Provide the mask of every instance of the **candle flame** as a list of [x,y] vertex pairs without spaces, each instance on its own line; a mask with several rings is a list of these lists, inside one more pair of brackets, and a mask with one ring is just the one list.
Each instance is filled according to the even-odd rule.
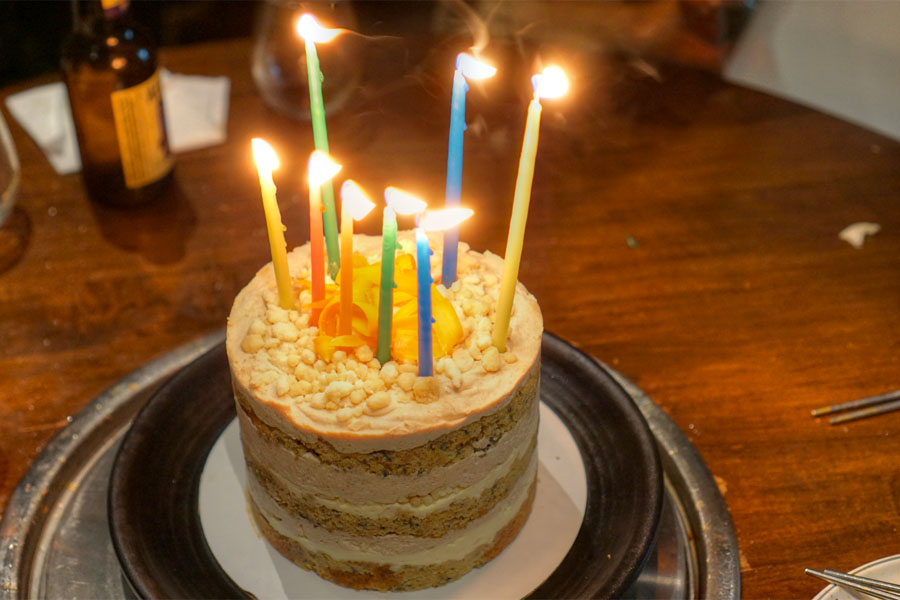
[[343,31],[340,29],[330,29],[322,27],[315,18],[311,14],[305,13],[296,22],[295,29],[298,35],[305,40],[317,43],[328,43]]
[[330,156],[322,151],[316,150],[311,154],[308,165],[308,177],[310,186],[320,186],[332,178],[341,170],[342,166],[332,160]]
[[443,209],[430,211],[426,211],[419,222],[419,227],[426,231],[440,231],[450,229],[458,225],[473,215],[474,211],[472,209],[459,207],[451,207]]
[[495,67],[481,61],[466,53],[460,53],[457,57],[456,66],[467,79],[472,79],[477,80],[491,77],[496,74],[497,70]]
[[426,202],[414,195],[400,189],[393,187],[389,187],[385,189],[385,198],[386,204],[398,214],[403,215],[412,215],[420,213],[426,210],[427,206]]
[[347,179],[343,184],[341,189],[342,211],[347,210],[354,220],[359,220],[365,217],[375,206],[369,199],[360,186],[355,181]]
[[536,97],[541,98],[557,98],[563,96],[568,90],[569,84],[568,79],[564,71],[559,66],[550,66],[544,69],[543,73],[534,75],[532,81]]
[[272,148],[267,142],[260,138],[252,138],[251,143],[252,149],[257,168],[259,172],[264,172],[269,174],[279,166],[279,162],[277,156]]

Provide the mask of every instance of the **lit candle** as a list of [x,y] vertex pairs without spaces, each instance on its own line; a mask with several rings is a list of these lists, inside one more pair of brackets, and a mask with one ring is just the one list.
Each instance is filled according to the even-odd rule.
[[[445,199],[446,206],[451,207],[460,205],[463,162],[463,144],[465,127],[465,103],[468,86],[465,79],[481,79],[493,76],[496,72],[496,68],[481,62],[466,53],[460,53],[457,57],[452,89]],[[444,247],[442,265],[442,283],[448,288],[456,279],[459,230],[455,227],[444,232]]]
[[492,339],[494,346],[503,353],[506,349],[506,343],[521,257],[530,200],[539,133],[541,110],[540,98],[560,97],[568,90],[568,81],[564,72],[559,67],[547,67],[542,74],[537,74],[533,76],[534,96],[529,105],[514,195],[514,200],[506,250],[495,324]]
[[383,220],[382,256],[379,302],[378,331],[376,357],[382,365],[390,361],[391,341],[391,333],[393,310],[394,261],[397,233],[397,223],[395,211],[388,205],[384,209]]
[[426,206],[424,201],[408,193],[393,187],[388,187],[385,191],[386,208],[384,209],[383,238],[379,307],[377,350],[376,356],[382,365],[390,360],[393,307],[394,267],[394,260],[396,248],[397,228],[396,214],[407,215],[419,214],[425,210]]
[[342,186],[341,191],[341,253],[340,292],[339,335],[352,335],[353,277],[353,264],[352,260],[353,246],[353,221],[363,219],[375,206],[367,197],[358,184],[352,180],[346,180]]
[[341,166],[330,159],[329,155],[317,150],[311,154],[308,166],[310,241],[310,252],[312,295],[313,308],[310,320],[310,325],[316,325],[321,308],[315,304],[324,300],[325,294],[323,222],[321,195],[321,186],[332,179],[340,170]]
[[432,284],[430,259],[431,251],[425,231],[444,231],[459,224],[473,214],[472,210],[459,207],[452,207],[441,210],[425,212],[420,216],[416,229],[417,265],[418,349],[419,376],[433,376],[432,315],[431,284]]
[[279,166],[278,158],[270,145],[260,138],[253,138],[251,142],[252,149],[257,167],[262,199],[266,221],[271,254],[279,298],[279,305],[285,309],[294,309],[294,302],[292,288],[287,260],[284,230],[276,197],[276,189],[272,176],[272,171]]
[[[322,77],[315,43],[328,43],[341,33],[341,29],[328,29],[321,26],[311,14],[303,14],[296,23],[296,33],[304,39],[307,68],[311,118],[313,131],[314,145],[317,150],[328,153],[329,149],[322,89]],[[330,275],[336,278],[340,263],[337,224],[333,187],[330,181],[325,181],[322,187],[322,202],[324,206],[324,227]]]
[[431,300],[431,285],[433,281],[430,272],[430,257],[432,253],[425,232],[421,227],[416,227],[417,262],[418,337],[418,357],[419,367],[418,374],[423,377],[433,375],[433,367],[432,328],[433,322]]

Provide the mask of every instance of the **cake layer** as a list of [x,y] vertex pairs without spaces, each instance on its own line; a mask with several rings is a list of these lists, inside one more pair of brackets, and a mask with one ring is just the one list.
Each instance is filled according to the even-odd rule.
[[311,551],[275,530],[261,513],[251,498],[250,503],[251,512],[261,532],[280,553],[294,563],[340,585],[357,589],[369,589],[383,591],[408,591],[446,584],[461,577],[474,568],[482,566],[498,555],[505,547],[511,543],[527,521],[533,503],[535,488],[533,483],[525,500],[509,521],[496,533],[491,541],[473,550],[466,556],[460,559],[425,565],[393,565],[380,562],[338,560],[323,552]]
[[[253,399],[253,412],[263,422],[309,445],[325,440],[338,452],[371,453],[381,450],[397,451],[415,448],[503,409],[538,365],[542,331],[542,317],[536,301],[520,283],[517,288],[511,320],[507,354],[491,373],[478,363],[455,379],[439,374],[434,378],[439,388],[434,401],[423,403],[403,400],[401,388],[392,388],[390,405],[382,410],[347,409],[352,415],[322,409],[320,403],[313,402],[314,391],[297,398],[287,391],[295,381],[303,389],[286,363],[290,344],[273,337],[270,342],[263,340],[265,351],[247,352],[242,345],[255,323],[274,322],[287,337],[296,336],[296,326],[290,322],[291,312],[269,307],[264,298],[273,295],[276,287],[271,265],[266,265],[236,297],[228,322],[226,346],[236,395]],[[485,303],[495,302],[503,261],[496,255],[471,252],[461,243],[459,259],[461,282],[446,293],[460,315],[470,310],[463,327],[471,331],[491,313]],[[380,260],[381,237],[355,235],[353,248],[374,261]],[[290,270],[297,277],[309,272],[309,247],[296,248],[288,255]],[[497,349],[477,343],[479,338],[489,334],[489,329],[476,336],[470,333],[468,349],[474,356]],[[442,256],[438,250],[432,259],[433,275],[438,276]],[[401,244],[412,244],[412,232],[400,232]],[[473,308],[472,294],[483,294],[478,307]],[[439,238],[435,236],[432,247],[441,248]],[[282,353],[279,344],[287,347]]]
[[317,498],[314,494],[295,494],[288,490],[291,485],[278,477],[262,464],[248,461],[249,473],[271,498],[289,514],[303,517],[330,531],[351,531],[364,535],[382,535],[393,534],[423,537],[440,537],[455,529],[462,529],[472,521],[485,514],[496,504],[508,495],[525,471],[536,446],[536,436],[523,454],[515,457],[493,469],[483,480],[468,488],[458,488],[437,499],[417,497],[410,502],[386,504],[352,504],[342,500]]
[[[384,450],[369,452],[342,452],[335,449],[328,441],[320,440],[307,441],[292,437],[290,433],[268,424],[257,416],[258,404],[235,384],[235,397],[237,402],[254,422],[259,433],[273,444],[283,446],[298,455],[309,454],[314,456],[319,463],[331,465],[343,471],[361,469],[380,476],[420,476],[436,467],[447,466],[457,461],[464,460],[473,454],[486,451],[512,429],[527,411],[533,410],[539,382],[539,362],[526,374],[521,383],[510,395],[510,399],[503,409],[415,448],[399,450]],[[478,440],[477,446],[472,440]]]
[[469,487],[482,481],[491,470],[523,452],[532,442],[538,427],[539,409],[536,382],[511,405],[521,415],[508,431],[501,432],[490,427],[493,414],[476,423],[463,458],[413,474],[389,476],[385,470],[371,471],[367,469],[368,461],[352,462],[352,454],[339,465],[323,463],[315,453],[306,451],[304,444],[273,435],[271,429],[239,402],[238,413],[241,425],[241,438],[247,460],[265,466],[281,480],[294,485],[287,490],[298,496],[312,494],[325,499],[339,499],[352,504],[387,504],[409,502],[412,497],[442,496],[449,490]]
[[538,460],[536,452],[531,458],[524,474],[517,482],[512,491],[491,510],[462,529],[450,531],[442,537],[434,538],[409,535],[392,535],[374,536],[346,531],[329,531],[304,518],[290,514],[277,504],[251,476],[248,480],[249,494],[259,512],[278,533],[309,552],[326,554],[333,559],[340,561],[377,563],[395,568],[402,566],[423,566],[464,559],[477,549],[489,544],[500,530],[510,522],[529,497],[536,478]]

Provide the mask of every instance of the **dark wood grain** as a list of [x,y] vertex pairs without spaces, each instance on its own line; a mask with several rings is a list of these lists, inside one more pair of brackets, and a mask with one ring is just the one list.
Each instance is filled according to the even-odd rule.
[[[900,144],[821,113],[724,83],[710,72],[660,64],[653,76],[612,55],[594,55],[583,63],[572,97],[546,105],[521,279],[540,300],[548,329],[611,364],[645,390],[688,434],[720,483],[739,537],[744,597],[811,597],[822,585],[803,574],[803,567],[845,569],[897,551],[900,504],[900,413],[838,427],[810,418],[810,408],[900,388]],[[307,225],[300,172],[312,143],[308,125],[287,120],[264,108],[249,76],[249,42],[236,41],[169,50],[163,60],[173,71],[230,76],[232,92],[227,144],[178,156],[175,188],[161,204],[135,211],[101,209],[86,200],[78,175],[57,176],[21,127],[11,126],[22,159],[24,180],[15,220],[29,238],[19,261],[0,276],[0,506],[45,443],[99,392],[135,368],[191,339],[223,326],[234,295],[267,259],[266,232],[249,151],[249,137],[260,134],[281,151],[285,166],[277,175],[289,246],[305,242]],[[329,120],[332,148],[350,174],[376,193],[386,183],[411,188],[440,202],[445,168],[448,79],[453,50],[439,43],[414,64],[404,62],[403,41],[379,49],[400,61],[369,76],[345,111]],[[528,85],[501,78],[470,93],[464,191],[477,215],[461,234],[473,247],[503,253]],[[883,230],[857,251],[836,236],[843,227],[855,221],[878,221]],[[375,233],[381,225],[371,218],[361,229]],[[512,49],[496,47],[497,56],[514,57]]]

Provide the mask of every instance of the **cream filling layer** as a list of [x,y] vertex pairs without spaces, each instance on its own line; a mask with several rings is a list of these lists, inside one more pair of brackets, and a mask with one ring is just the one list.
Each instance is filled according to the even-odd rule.
[[[377,503],[355,504],[339,499],[317,498],[318,502],[328,508],[346,513],[375,519],[393,516],[400,512],[420,517],[424,517],[432,513],[446,509],[454,502],[478,497],[508,473],[521,455],[511,455],[507,460],[490,470],[480,482],[468,487],[462,487],[444,488],[440,491],[430,492],[433,501],[416,506],[408,502],[403,502],[384,504]],[[280,484],[296,494],[296,487],[276,476]]]
[[539,403],[535,401],[529,412],[491,448],[484,452],[479,452],[444,467],[438,467],[420,476],[397,476],[385,477],[363,470],[340,471],[328,465],[324,465],[314,456],[308,453],[299,457],[283,446],[272,443],[260,434],[238,404],[237,410],[245,455],[258,464],[267,466],[271,474],[278,476],[279,480],[293,482],[288,489],[299,496],[308,494],[323,498],[340,498],[350,504],[381,504],[402,503],[412,496],[426,496],[436,491],[450,487],[467,487],[476,485],[495,468],[528,448],[538,429],[539,417]]
[[509,495],[500,502],[487,514],[474,521],[465,529],[453,532],[441,538],[421,538],[413,536],[388,535],[384,536],[358,536],[340,532],[331,532],[313,525],[304,519],[290,516],[275,503],[250,479],[250,493],[260,512],[274,530],[310,552],[327,554],[335,560],[369,562],[389,565],[393,567],[410,566],[425,566],[463,559],[477,549],[492,542],[499,531],[516,516],[526,500],[537,471],[538,457],[535,451],[527,469]]

